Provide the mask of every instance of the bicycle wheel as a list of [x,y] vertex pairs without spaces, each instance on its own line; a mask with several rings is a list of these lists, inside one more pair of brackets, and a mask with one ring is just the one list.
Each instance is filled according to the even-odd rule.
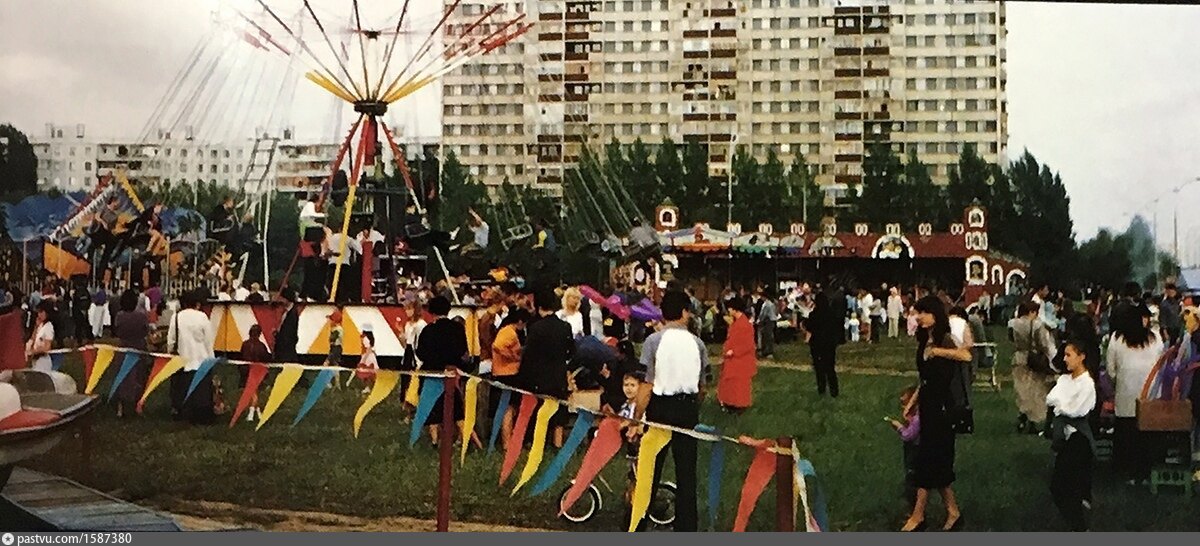
[[[570,509],[562,513],[560,517],[567,521],[574,523],[583,523],[589,521],[602,507],[602,498],[597,487],[594,484],[589,486],[585,492],[574,504]],[[561,493],[555,508],[557,510],[561,507],[571,487],[567,487]]]
[[674,521],[676,517],[676,492],[677,488],[675,484],[671,482],[661,482],[656,484],[654,493],[647,511],[648,518],[654,523],[662,526],[671,525]]

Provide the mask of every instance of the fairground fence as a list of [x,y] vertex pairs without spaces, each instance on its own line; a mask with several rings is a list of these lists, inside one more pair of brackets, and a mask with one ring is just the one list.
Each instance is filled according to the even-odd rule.
[[[630,532],[645,515],[649,505],[657,455],[669,444],[673,435],[682,435],[713,444],[708,469],[708,518],[710,526],[715,524],[724,464],[724,446],[731,444],[755,451],[741,493],[733,531],[744,531],[758,499],[771,481],[775,482],[776,500],[775,527],[776,531],[794,531],[799,517],[805,531],[829,530],[824,494],[811,462],[800,457],[799,449],[791,438],[764,439],[726,436],[711,429],[686,429],[643,419],[628,419],[496,382],[488,378],[451,368],[443,372],[376,370],[370,392],[354,416],[353,429],[356,438],[369,412],[399,387],[402,375],[411,377],[403,399],[417,408],[408,444],[415,444],[437,400],[442,398],[442,417],[438,444],[439,464],[436,529],[445,532],[449,526],[453,485],[454,404],[456,391],[462,389],[465,409],[463,431],[474,431],[481,384],[500,392],[499,404],[491,423],[488,450],[494,450],[502,419],[516,395],[520,397],[513,431],[506,446],[499,484],[504,485],[521,455],[530,422],[534,420],[534,434],[528,457],[512,493],[530,483],[541,467],[549,421],[562,408],[577,412],[577,419],[561,449],[533,484],[529,494],[542,494],[563,476],[564,468],[596,424],[597,430],[560,510],[565,512],[586,490],[605,465],[621,450],[621,423],[637,423],[646,427],[637,461]],[[272,368],[278,371],[256,429],[264,427],[307,371],[317,372],[292,426],[300,422],[339,373],[354,373],[349,368],[288,363],[261,363],[213,357],[204,360],[194,373],[186,394],[189,398],[218,365],[249,366],[248,378],[228,426],[233,427]],[[85,393],[91,394],[114,362],[120,361],[108,393],[110,400],[142,359],[153,359],[151,371],[138,406],[138,412],[152,392],[183,369],[184,361],[177,355],[134,350],[107,345],[90,345],[50,351],[53,367],[58,371],[69,353],[80,352],[84,366]],[[87,429],[81,434],[85,476],[89,471],[90,435]],[[471,441],[464,437],[459,458],[464,462]]]

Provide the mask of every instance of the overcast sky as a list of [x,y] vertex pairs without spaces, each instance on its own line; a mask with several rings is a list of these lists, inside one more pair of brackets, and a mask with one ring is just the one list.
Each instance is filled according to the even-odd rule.
[[[1196,39],[1200,23],[1200,6],[1141,6],[1009,3],[1008,8],[1008,79],[1010,150],[1014,157],[1026,148],[1062,175],[1072,198],[1072,213],[1080,239],[1092,236],[1102,225],[1123,228],[1135,212],[1152,218],[1158,197],[1159,243],[1169,249],[1174,202],[1200,203],[1200,182],[1174,196],[1171,189],[1200,176],[1200,52]],[[86,123],[91,135],[135,137],[197,42],[213,28],[210,15],[217,0],[0,0],[0,119],[40,137],[45,123]],[[308,82],[299,82],[291,118],[301,136],[314,140],[333,139],[337,103]],[[431,89],[390,112],[392,124],[406,126],[409,133],[438,134],[438,93]],[[1186,262],[1200,258],[1200,219],[1191,214],[1180,218],[1179,234]],[[364,13],[366,25],[382,26],[401,2],[368,2],[377,11]],[[318,13],[330,28],[346,25],[334,16],[347,1],[318,0]],[[431,27],[439,2],[413,2],[419,26]],[[282,11],[299,9],[300,0],[269,0]]]

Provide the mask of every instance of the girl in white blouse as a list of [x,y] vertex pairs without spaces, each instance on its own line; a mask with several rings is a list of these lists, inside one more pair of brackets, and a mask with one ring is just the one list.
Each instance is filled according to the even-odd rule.
[[1046,397],[1046,404],[1053,409],[1053,447],[1057,453],[1050,488],[1055,503],[1063,517],[1067,520],[1073,531],[1086,531],[1092,502],[1091,487],[1094,458],[1094,439],[1088,417],[1096,404],[1096,391],[1095,384],[1085,365],[1086,353],[1076,342],[1068,342],[1064,349],[1064,362],[1068,373],[1058,376],[1055,385]]
[[1150,464],[1145,441],[1136,425],[1136,404],[1141,391],[1149,375],[1164,349],[1163,343],[1150,326],[1151,312],[1146,306],[1141,305],[1134,309],[1137,318],[1115,326],[1115,330],[1109,342],[1106,357],[1107,370],[1115,385],[1115,405],[1116,425],[1114,433],[1114,467],[1131,482],[1145,481],[1149,477]]

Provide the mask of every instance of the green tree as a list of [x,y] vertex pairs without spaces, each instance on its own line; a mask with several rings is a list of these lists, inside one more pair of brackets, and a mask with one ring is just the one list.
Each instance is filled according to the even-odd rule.
[[922,161],[914,150],[910,148],[903,170],[902,186],[898,203],[899,213],[894,221],[901,223],[903,229],[909,231],[914,230],[922,223],[939,224],[939,229],[946,229],[940,223],[946,207],[942,188],[934,184],[927,165]]
[[9,201],[14,202],[36,192],[37,188],[37,158],[33,148],[25,134],[9,124],[2,124],[0,128],[0,196]]
[[1079,266],[1080,280],[1085,283],[1108,288],[1118,288],[1131,277],[1132,265],[1128,253],[1127,241],[1120,236],[1115,237],[1108,229],[1101,229],[1095,237],[1079,245],[1077,252]]
[[1020,237],[1002,241],[1006,246],[999,247],[1031,262],[1031,279],[1035,284],[1048,283],[1057,287],[1067,288],[1075,279],[1073,222],[1069,214],[1070,200],[1060,176],[1045,165],[1040,165],[1034,156],[1027,151],[1009,167],[1008,176],[1014,193],[1013,220],[1021,226]]
[[786,190],[783,196],[785,216],[779,219],[780,225],[789,224],[793,222],[804,222],[808,228],[816,225],[824,215],[824,193],[816,182],[803,154],[797,152],[793,157],[793,161],[788,170]]
[[465,224],[469,209],[483,206],[487,201],[487,189],[473,178],[460,162],[454,152],[450,151],[446,156],[440,179],[440,192],[435,213],[432,219],[434,226],[441,230],[450,231]]
[[724,215],[715,214],[715,196],[711,193],[713,182],[709,174],[708,153],[707,148],[696,141],[691,141],[684,147],[682,160],[683,178],[683,190],[677,204],[681,211],[682,216],[691,224],[707,222],[714,224],[719,224],[718,217],[723,221]]
[[725,212],[733,222],[742,224],[744,229],[752,229],[752,210],[757,207],[761,207],[763,203],[755,200],[757,196],[757,186],[760,175],[760,167],[755,157],[743,146],[737,146],[734,155],[732,169],[732,205],[728,196],[722,196],[722,204],[731,208],[720,212]]
[[955,169],[951,170],[946,190],[948,208],[952,211],[961,211],[974,202],[982,204],[987,204],[991,202],[992,192],[991,180],[992,168],[983,158],[978,155],[974,144],[966,144],[962,150]]
[[901,217],[900,201],[902,197],[901,180],[904,173],[904,165],[888,144],[877,142],[869,146],[863,162],[863,181],[861,191],[858,196],[851,199],[854,219],[877,227],[892,222]]
[[[653,209],[665,199],[671,199],[681,210],[685,217],[690,216],[689,210],[683,206],[688,199],[685,188],[685,173],[678,146],[669,138],[665,138],[655,154],[654,169],[657,185],[653,193],[647,193],[647,202],[642,204],[642,214],[648,218],[653,218]],[[647,208],[652,202],[654,207]]]

